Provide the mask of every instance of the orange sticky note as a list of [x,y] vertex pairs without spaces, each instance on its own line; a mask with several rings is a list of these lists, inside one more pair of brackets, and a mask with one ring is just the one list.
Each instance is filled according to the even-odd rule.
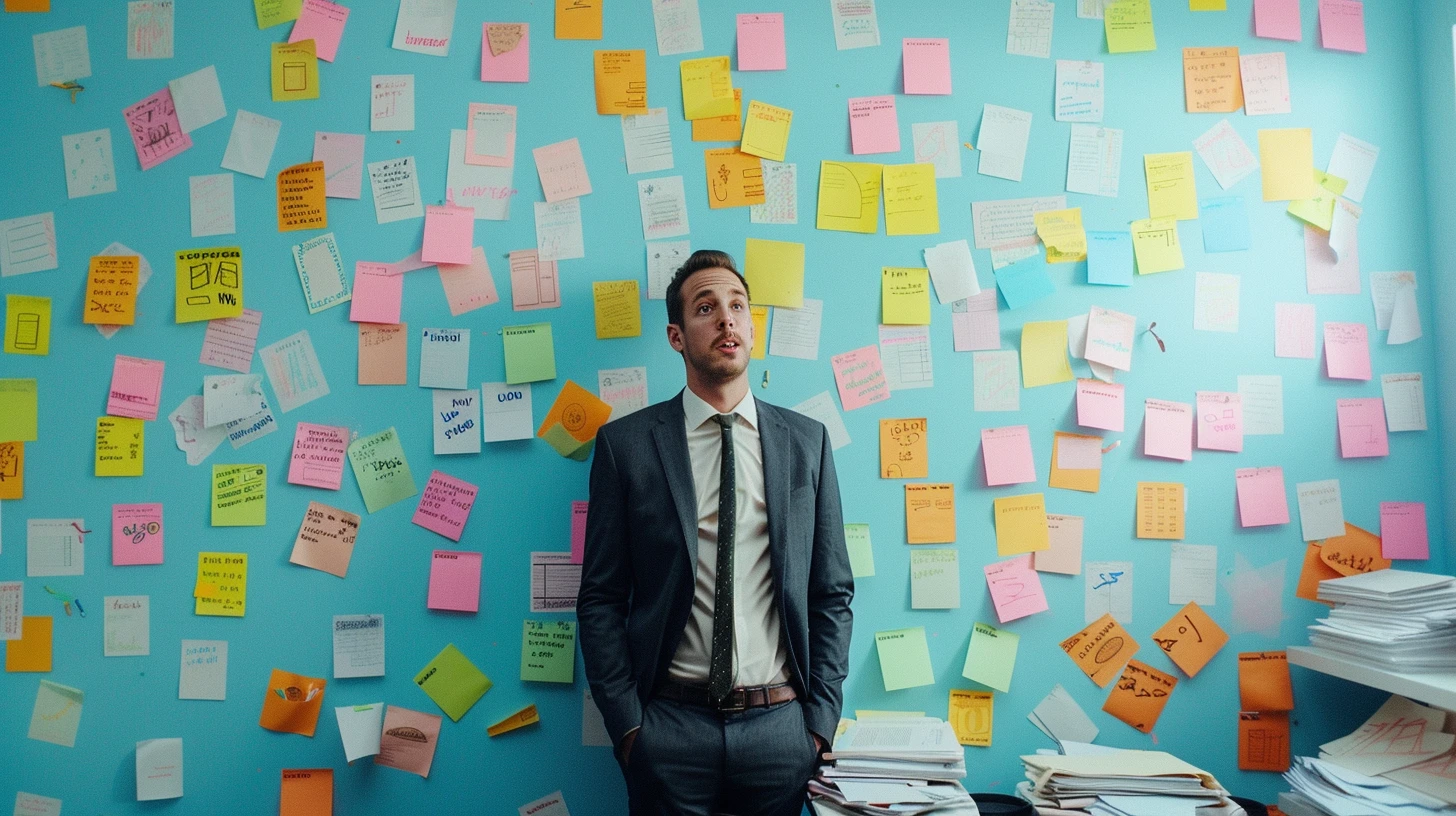
[[1104,705],[1103,710],[1145,734],[1153,729],[1178,681],[1174,676],[1160,671],[1136,660],[1130,660]]
[[597,430],[610,419],[612,409],[610,405],[571,380],[568,379],[538,429],[537,436],[556,443],[548,437],[552,429],[558,426],[577,442],[583,444],[593,441]]
[[1071,657],[1081,670],[1099,686],[1106,686],[1121,667],[1139,650],[1140,646],[1112,616],[1108,613],[1060,644],[1061,649]]
[[555,29],[555,38],[559,40],[602,40],[603,0],[556,0]]
[[487,733],[489,737],[495,737],[540,721],[539,713],[535,703],[526,706],[520,710],[497,722],[487,727]]
[[743,153],[735,148],[705,150],[705,159],[709,206],[714,209],[746,206],[765,203],[765,195],[761,163],[759,157]]
[[880,458],[882,478],[928,478],[927,420],[923,418],[908,419],[881,419],[880,424]]
[[327,228],[328,224],[325,198],[326,194],[326,179],[323,160],[286,167],[278,173],[277,180],[278,228],[279,232]]
[[1227,633],[1195,602],[1189,602],[1151,636],[1154,641],[1182,671],[1190,677],[1196,676],[1199,672],[1229,640]]
[[1235,112],[1243,106],[1243,99],[1239,52],[1236,47],[1216,48],[1183,48],[1186,111],[1190,113]]
[[24,495],[24,443],[19,441],[0,443],[0,500],[9,500],[22,499]]
[[322,704],[326,680],[296,674],[278,669],[273,669],[265,693],[265,699],[259,721],[261,727],[271,730],[313,736]]
[[628,115],[647,113],[647,82],[645,50],[596,50],[594,54],[594,81],[597,114],[619,114]]
[[320,769],[283,769],[281,783],[279,816],[333,816],[333,769]]
[[1392,562],[1382,556],[1381,541],[1378,536],[1347,522],[1345,535],[1326,539],[1321,543],[1320,552],[1321,562],[1344,577],[1391,568]]
[[1096,493],[1100,488],[1101,460],[1100,462],[1102,437],[1061,432],[1055,432],[1049,480],[1050,487]]
[[736,142],[740,140],[742,131],[742,89],[734,88],[733,93],[733,114],[692,120],[692,141],[727,141]]
[[5,667],[7,672],[50,672],[52,667],[53,618],[49,616],[23,616],[22,621],[21,639],[6,641]]
[[4,0],[4,10],[7,12],[50,12],[50,0]]
[[1179,483],[1139,482],[1137,487],[1136,532],[1138,539],[1165,539],[1180,540],[1184,538],[1184,506],[1185,486]]
[[1286,651],[1238,653],[1238,673],[1241,711],[1290,711],[1295,707]]
[[1333,606],[1330,602],[1320,601],[1317,596],[1319,582],[1326,579],[1342,577],[1342,574],[1332,568],[1321,559],[1322,548],[1318,543],[1310,542],[1307,546],[1303,565],[1296,591],[1296,597]]
[[404,385],[407,379],[408,337],[407,324],[382,324],[358,323],[358,369],[357,380],[359,385]]
[[118,325],[133,325],[135,321],[135,305],[139,283],[139,256],[131,255],[116,256],[94,256],[90,259],[83,317],[83,322],[87,324]]
[[954,543],[956,537],[955,524],[954,485],[949,483],[919,483],[905,485],[905,503],[907,538],[908,544]]
[[1290,728],[1288,712],[1247,712],[1239,712],[1238,749],[1238,767],[1242,770],[1285,772],[1290,768]]

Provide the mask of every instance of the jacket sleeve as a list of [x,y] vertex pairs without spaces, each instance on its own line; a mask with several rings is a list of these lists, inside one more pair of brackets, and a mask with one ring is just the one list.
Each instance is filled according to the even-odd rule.
[[809,675],[805,713],[809,729],[830,744],[836,732],[843,704],[841,687],[847,673],[852,624],[853,579],[845,541],[839,488],[828,434],[820,425],[822,437],[812,558],[808,580]]
[[605,726],[615,745],[619,746],[624,735],[641,724],[641,705],[633,675],[627,631],[633,575],[623,487],[609,433],[598,432],[590,478],[589,504],[582,575],[577,602],[577,614],[584,665],[593,699],[603,715]]

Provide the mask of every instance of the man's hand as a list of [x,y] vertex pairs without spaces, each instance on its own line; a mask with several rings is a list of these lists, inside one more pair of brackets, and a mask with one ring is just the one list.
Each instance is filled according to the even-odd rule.
[[[624,767],[630,763],[630,755],[637,736],[640,731],[639,727],[629,732],[623,737],[622,744],[622,753]],[[816,746],[819,740],[816,736]]]
[[825,752],[826,744],[824,740],[817,734],[811,731],[810,734],[813,739],[815,745],[816,755],[822,757]]

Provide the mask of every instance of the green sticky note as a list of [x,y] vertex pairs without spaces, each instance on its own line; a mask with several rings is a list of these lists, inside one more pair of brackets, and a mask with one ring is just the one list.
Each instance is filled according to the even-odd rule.
[[971,640],[963,670],[963,677],[1003,692],[1009,692],[1012,674],[1019,645],[1019,634],[996,628],[984,623],[977,622],[974,626]]
[[400,501],[417,495],[418,491],[397,435],[392,427],[371,436],[358,439],[349,445],[348,456],[367,509],[371,513]]
[[554,424],[540,437],[549,444],[562,456],[579,461],[585,461],[589,456],[594,444],[594,438],[585,442],[576,439],[561,424]]
[[551,323],[537,323],[517,326],[508,326],[503,329],[503,339],[507,384],[517,384],[556,379],[556,375]]
[[875,633],[876,645],[886,691],[929,685],[935,683],[924,626],[903,629],[882,631]]
[[870,577],[875,576],[875,570],[869,525],[862,523],[850,523],[844,525],[846,542],[853,578]]
[[1109,54],[1124,53],[1156,50],[1156,45],[1150,0],[1118,0],[1104,7],[1104,20]]
[[30,739],[48,742],[65,747],[74,747],[85,696],[82,690],[45,680],[40,680],[28,733]]
[[468,711],[493,685],[489,678],[482,672],[452,644],[448,645],[415,676],[414,681],[452,720],[458,722]]
[[33,379],[0,379],[0,442],[23,441],[37,441],[37,416],[38,412],[37,381]]
[[523,636],[521,658],[521,681],[528,681],[564,683],[574,683],[576,621],[537,621],[528,619],[523,622]]
[[266,464],[247,464],[243,465],[213,465],[211,526],[266,526],[267,468]]
[[1314,170],[1313,177],[1317,186],[1315,197],[1291,201],[1287,209],[1289,214],[1301,219],[1326,232],[1331,230],[1337,198],[1343,194],[1348,182],[1340,177]]
[[255,12],[259,30],[266,29],[282,23],[295,20],[300,16],[303,0],[254,0]]
[[911,551],[911,588],[913,609],[955,609],[960,607],[960,587],[957,551],[953,549],[917,549]]

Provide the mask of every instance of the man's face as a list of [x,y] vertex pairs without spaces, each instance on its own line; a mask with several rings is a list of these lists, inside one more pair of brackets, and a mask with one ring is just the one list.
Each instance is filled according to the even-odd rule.
[[737,276],[726,268],[712,267],[694,273],[685,280],[681,290],[683,305],[682,326],[668,324],[667,329],[670,345],[682,354],[690,373],[708,383],[725,383],[745,374],[754,338],[747,293]]

